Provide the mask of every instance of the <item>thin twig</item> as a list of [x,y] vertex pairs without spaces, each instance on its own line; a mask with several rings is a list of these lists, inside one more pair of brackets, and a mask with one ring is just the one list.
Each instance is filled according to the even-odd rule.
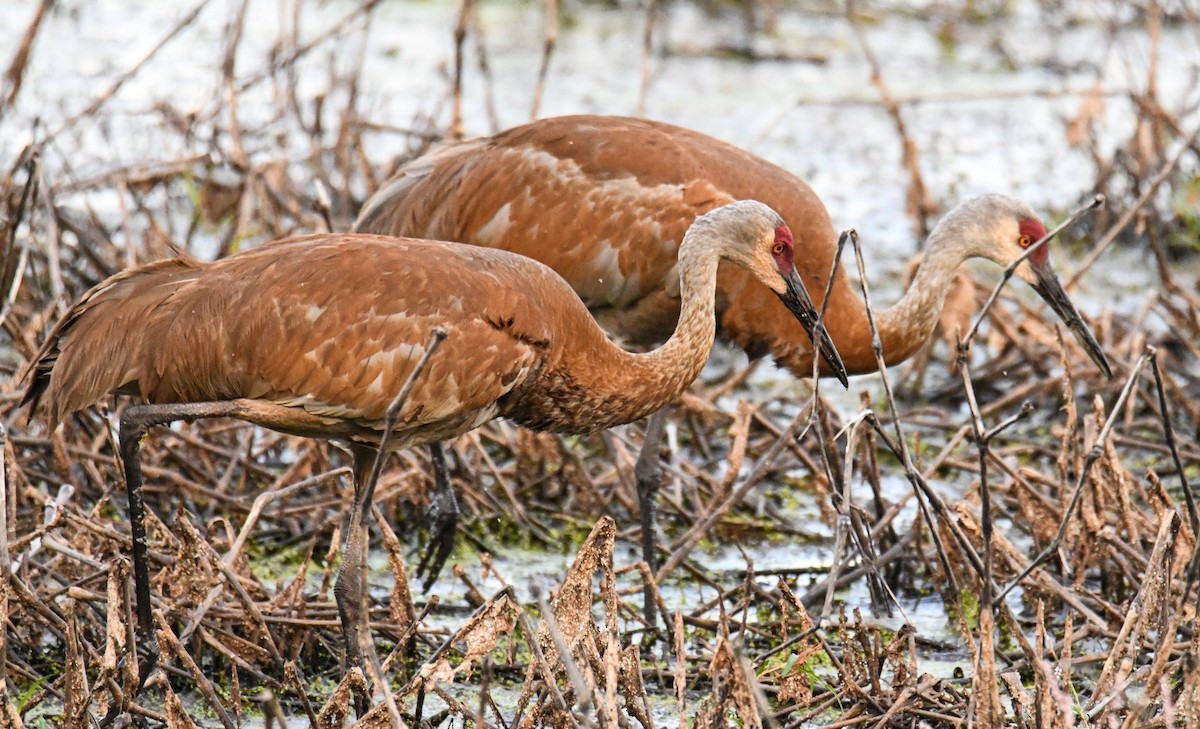
[[174,25],[162,39],[128,70],[119,77],[84,109],[62,122],[54,129],[46,135],[47,140],[54,140],[65,130],[71,127],[80,120],[93,118],[102,106],[117,94],[124,84],[138,74],[140,70],[177,36],[194,22],[201,12],[213,0],[200,0],[181,20]]
[[7,110],[12,107],[23,84],[24,74],[31,54],[31,50],[39,30],[44,19],[53,5],[55,0],[41,0],[41,1],[15,52],[3,79],[4,83],[0,88],[0,120],[2,120]]
[[[881,340],[870,299],[869,285],[857,232],[851,229],[849,236],[855,255],[868,323],[871,334],[872,350],[875,356],[890,411],[893,413],[892,423],[896,434],[896,441],[891,445],[900,459],[907,478],[914,487],[923,516],[930,528],[929,532],[946,575],[951,580],[954,593],[958,594],[958,585],[947,554],[928,509],[927,501],[938,509],[939,515],[946,515],[948,510],[934,491],[927,486],[915,467],[902,429],[901,420],[888,373]],[[946,521],[960,543],[961,548],[981,575],[983,570],[982,564],[966,537],[961,534],[955,521],[947,516]],[[877,418],[870,414],[871,421],[886,443],[892,443],[879,426]]]
[[1143,368],[1149,359],[1153,348],[1149,348],[1142,355],[1132,369],[1123,389],[1110,409],[1110,413],[1087,456],[1083,467],[1080,472],[1070,500],[1052,540],[996,597],[994,603],[1004,600],[1007,594],[1035,569],[1057,551],[1061,543],[1078,504],[1088,475],[1092,467],[1102,454],[1110,434]]
[[1067,287],[1074,286],[1115,240],[1118,235],[1132,222],[1136,214],[1150,199],[1161,185],[1173,172],[1186,152],[1200,139],[1200,125],[1198,125],[1186,139],[1181,141],[1174,153],[1148,182],[1136,201],[1127,209],[1092,248],[1089,254],[1075,271],[1066,279]]
[[544,24],[544,30],[543,51],[539,68],[530,114],[530,119],[538,119],[550,63],[557,42],[558,22],[558,0],[543,0]]

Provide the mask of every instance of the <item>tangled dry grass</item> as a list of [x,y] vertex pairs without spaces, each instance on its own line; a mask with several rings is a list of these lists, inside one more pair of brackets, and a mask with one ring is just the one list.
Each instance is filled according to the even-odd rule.
[[[466,516],[452,599],[410,591],[405,567],[418,536],[394,534],[394,524],[420,524],[432,483],[423,451],[395,455],[377,489],[375,530],[392,587],[371,604],[372,631],[384,655],[368,671],[391,690],[357,726],[729,726],[1200,727],[1196,476],[1200,471],[1200,311],[1197,282],[1173,268],[1167,248],[1187,231],[1165,190],[1182,190],[1197,156],[1194,134],[1151,93],[1138,98],[1138,128],[1120,159],[1097,159],[1097,187],[1114,201],[1109,217],[1091,218],[1102,246],[1124,237],[1144,246],[1160,281],[1137,312],[1106,312],[1092,324],[1117,373],[1107,382],[1041,313],[1006,292],[989,311],[973,346],[987,357],[962,357],[949,378],[911,367],[851,408],[818,394],[788,402],[750,386],[756,365],[734,366],[698,385],[674,407],[661,514],[669,535],[657,574],[639,563],[616,567],[619,545],[636,543],[636,508],[633,476],[640,426],[568,441],[492,423],[454,444],[454,478]],[[335,728],[350,719],[350,686],[369,677],[340,671],[338,622],[330,587],[348,487],[344,455],[328,445],[214,420],[155,431],[144,446],[154,596],[164,669],[144,694],[132,698],[130,544],[113,432],[115,410],[81,413],[53,432],[17,411],[21,382],[12,376],[0,389],[6,432],[1,490],[0,726],[90,726],[117,704],[130,722],[237,727],[256,720]],[[282,46],[272,65],[239,75],[227,64],[228,97],[205,117],[160,107],[160,124],[191,141],[194,155],[92,175],[48,177],[37,144],[16,157],[0,182],[0,237],[8,375],[18,374],[57,315],[91,285],[129,264],[216,239],[220,256],[250,241],[345,226],[390,165],[370,163],[362,137],[382,127],[357,111],[356,77],[336,78],[315,98],[300,94],[291,64],[322,44],[337,44],[376,9],[367,1],[315,42]],[[715,571],[700,557],[711,544],[758,544],[812,537],[813,529],[832,533],[828,566],[792,569]],[[506,577],[490,556],[517,544],[578,555],[549,595]],[[256,83],[277,83],[288,132],[237,125],[238,93]],[[947,342],[968,329],[989,289],[968,281],[942,323]],[[905,611],[930,598],[943,603],[954,640],[924,637]],[[119,194],[124,217],[108,219],[78,202],[99,191]],[[417,119],[407,131],[413,153],[447,132],[430,119]],[[641,611],[642,585],[650,584],[665,622],[647,626]],[[795,500],[819,503],[822,526],[794,523]],[[925,210],[917,156],[908,156],[913,211]],[[101,118],[112,88],[63,129]],[[20,91],[20,53],[6,78],[5,99]],[[479,591],[481,574],[504,586],[489,598]],[[343,104],[336,114],[308,114],[313,104]],[[146,231],[139,248],[117,230]],[[958,665],[952,673],[932,669],[940,656]],[[869,597],[848,606],[847,589]],[[226,40],[232,58],[241,27]]]

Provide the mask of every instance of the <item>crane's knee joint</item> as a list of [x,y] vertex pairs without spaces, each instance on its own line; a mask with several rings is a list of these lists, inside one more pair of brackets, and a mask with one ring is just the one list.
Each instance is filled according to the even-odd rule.
[[131,406],[122,413],[119,423],[119,440],[122,448],[137,448],[147,429],[140,406]]

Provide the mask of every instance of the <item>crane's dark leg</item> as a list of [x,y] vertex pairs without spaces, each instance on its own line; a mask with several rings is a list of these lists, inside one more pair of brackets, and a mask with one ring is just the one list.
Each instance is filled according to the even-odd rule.
[[441,442],[434,442],[429,445],[434,474],[436,490],[429,508],[431,523],[428,531],[429,540],[416,572],[417,577],[425,576],[422,588],[423,592],[428,592],[440,573],[453,548],[459,515],[457,500],[450,480],[443,447]]
[[[290,432],[309,430],[316,432],[329,425],[323,418],[268,402],[241,399],[226,401],[191,403],[147,404],[129,406],[120,417],[119,444],[129,502],[137,623],[137,644],[133,649],[140,655],[138,684],[127,699],[135,698],[157,665],[159,648],[154,628],[150,590],[144,503],[142,499],[142,476],[139,457],[141,440],[149,428],[179,420],[191,421],[212,417],[232,417],[265,427]],[[373,489],[373,481],[363,494],[361,473],[369,472],[371,460],[367,460],[367,468],[356,468],[355,490],[358,497],[355,501],[358,510],[347,524],[365,524],[362,504],[369,504]],[[120,714],[122,707],[114,705],[101,724],[108,725]],[[355,529],[347,529],[348,537],[354,533]],[[348,644],[358,648],[357,641]],[[343,567],[338,578],[347,571]],[[363,543],[360,535],[357,544]]]
[[137,622],[137,645],[134,650],[139,654],[138,683],[130,698],[135,698],[158,663],[159,648],[153,622],[149,575],[148,554],[140,463],[140,441],[149,428],[179,420],[195,420],[200,418],[226,416],[244,416],[244,409],[235,402],[214,402],[182,404],[146,404],[129,406],[121,415],[119,431],[119,447],[122,460],[128,500],[128,509],[131,526],[132,550]]
[[[366,674],[362,644],[363,630],[368,627],[368,616],[363,614],[364,601],[365,563],[367,548],[368,522],[376,479],[371,477],[376,451],[369,447],[352,445],[354,491],[352,504],[346,518],[342,544],[342,561],[334,586],[334,592],[343,634],[346,668],[358,667]],[[368,709],[369,699],[367,695],[356,692],[354,699],[356,715],[361,718]]]
[[120,420],[119,441],[128,501],[128,511],[131,525],[132,557],[135,589],[137,628],[138,681],[132,695],[137,695],[156,666],[159,656],[159,648],[153,624],[150,592],[147,539],[140,464],[140,450],[141,440],[147,429],[156,423],[147,418],[143,406],[132,406],[125,411]]
[[[657,519],[656,501],[661,479],[660,451],[666,420],[666,409],[660,409],[647,418],[643,444],[635,468],[636,486],[641,516],[641,530],[643,557],[652,574],[656,571],[657,564],[656,541]],[[644,592],[644,615],[648,628],[652,630],[656,627],[657,613],[654,591],[647,581]]]

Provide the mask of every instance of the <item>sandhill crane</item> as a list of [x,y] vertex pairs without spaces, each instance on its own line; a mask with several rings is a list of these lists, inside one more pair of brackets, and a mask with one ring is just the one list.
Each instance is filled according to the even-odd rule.
[[[489,137],[442,146],[405,165],[364,205],[354,229],[362,232],[425,236],[512,251],[545,262],[571,284],[605,329],[631,345],[651,345],[668,336],[680,311],[675,250],[695,216],[736,199],[760,199],[780,212],[795,234],[796,265],[809,292],[818,299],[826,288],[837,238],[824,204],[805,182],[768,161],[704,134],[655,121],[609,116],[568,116],[535,121]],[[956,268],[968,258],[982,257],[1006,266],[1046,233],[1044,225],[1026,204],[997,194],[965,201],[945,216],[926,242],[924,260],[904,298],[876,318],[888,366],[910,357],[929,340]],[[803,377],[813,372],[813,345],[806,331],[796,326],[767,289],[755,284],[744,271],[723,265],[717,278],[719,334],[755,357],[770,353],[780,365]],[[824,321],[849,374],[876,371],[865,307],[841,272],[833,282]],[[1112,374],[1103,352],[1061,287],[1042,246],[1016,272],[1046,300],[1105,374]],[[638,478],[645,560],[653,566],[653,497],[658,475]],[[828,359],[819,363],[822,374],[843,376]],[[656,446],[654,426],[647,426],[647,439]]]
[[411,383],[387,445],[396,449],[454,437],[498,416],[529,428],[580,434],[639,419],[677,397],[704,366],[714,339],[714,300],[719,260],[730,260],[779,297],[800,320],[817,319],[793,265],[793,237],[779,215],[761,203],[741,200],[695,219],[679,248],[681,312],[677,328],[664,345],[648,353],[628,353],[609,341],[568,283],[543,264],[508,252],[422,240],[363,235],[316,235],[278,242],[207,264],[183,256],[131,268],[95,286],[56,324],[30,368],[33,376],[23,399],[35,411],[42,404],[52,424],[116,391],[146,400],[123,410],[119,438],[129,499],[140,645],[145,655],[139,674],[143,683],[158,659],[151,614],[139,453],[139,441],[149,426],[226,415],[286,433],[346,442],[353,457],[354,492],[335,589],[348,665],[362,664],[361,565],[374,478],[369,475],[379,449],[386,409],[432,345],[431,331],[444,330],[445,340]]

